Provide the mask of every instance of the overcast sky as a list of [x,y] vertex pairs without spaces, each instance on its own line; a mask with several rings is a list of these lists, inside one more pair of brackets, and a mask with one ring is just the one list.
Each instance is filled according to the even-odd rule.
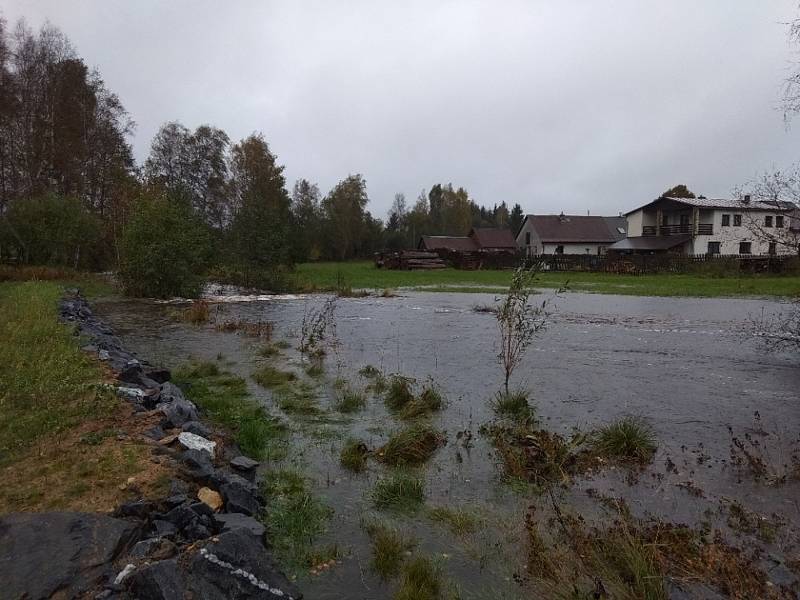
[[163,122],[176,119],[191,128],[207,122],[224,129],[234,140],[261,130],[285,167],[289,185],[302,176],[318,183],[323,192],[352,172],[366,176],[373,214],[383,218],[395,193],[403,191],[411,204],[421,190],[441,181],[464,186],[479,203],[519,202],[527,213],[615,214],[646,202],[678,182],[708,196],[724,196],[762,171],[800,161],[800,119],[787,131],[778,107],[781,84],[793,56],[785,23],[797,15],[797,0],[670,2],[617,1],[551,2],[251,1],[0,0],[0,9],[10,24],[24,16],[36,28],[48,19],[64,31],[88,64],[98,67],[109,87],[118,94],[138,126],[132,144],[138,161],[145,160],[154,133]]

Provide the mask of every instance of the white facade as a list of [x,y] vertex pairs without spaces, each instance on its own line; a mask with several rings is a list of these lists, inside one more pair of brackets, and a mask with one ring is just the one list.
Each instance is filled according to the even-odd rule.
[[[523,250],[528,257],[543,254],[577,254],[600,255],[605,254],[606,250],[616,240],[610,239],[603,241],[576,241],[574,237],[567,241],[550,238],[543,241],[532,220],[533,219],[526,217],[516,237],[517,246]],[[564,216],[565,221],[586,217]],[[624,221],[619,217],[620,223],[624,226]],[[605,219],[608,217],[592,217]]]
[[[795,232],[790,230],[791,220],[785,211],[732,205],[724,208],[688,206],[666,210],[656,209],[651,206],[641,208],[627,215],[629,238],[671,235],[669,236],[692,235],[691,239],[672,250],[690,254],[715,254],[728,255],[749,254],[756,255],[797,253],[798,238]],[[656,224],[661,217],[661,225]]]

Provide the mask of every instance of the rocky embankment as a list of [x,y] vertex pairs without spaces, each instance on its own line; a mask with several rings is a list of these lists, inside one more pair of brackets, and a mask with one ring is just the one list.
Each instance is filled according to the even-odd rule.
[[61,320],[76,325],[76,334],[86,341],[85,350],[94,353],[115,372],[117,393],[131,403],[135,413],[159,414],[161,423],[145,432],[154,454],[175,464],[170,496],[158,501],[139,499],[120,505],[112,515],[73,512],[15,513],[0,518],[0,597],[13,599],[76,598],[161,600],[184,599],[299,599],[301,595],[276,566],[270,553],[263,525],[256,518],[264,506],[255,481],[257,462],[239,454],[238,449],[202,422],[198,409],[170,379],[170,371],[149,365],[124,349],[109,327],[96,318],[85,300],[77,292],[69,294],[61,303]]

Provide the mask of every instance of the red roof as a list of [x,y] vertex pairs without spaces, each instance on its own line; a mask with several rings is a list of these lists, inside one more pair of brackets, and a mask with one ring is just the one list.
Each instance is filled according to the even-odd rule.
[[428,250],[435,250],[442,249],[460,252],[469,252],[478,250],[478,247],[471,237],[442,236],[422,236],[418,248]]
[[516,249],[517,245],[513,234],[509,229],[493,228],[474,228],[470,231],[470,235],[481,249]]

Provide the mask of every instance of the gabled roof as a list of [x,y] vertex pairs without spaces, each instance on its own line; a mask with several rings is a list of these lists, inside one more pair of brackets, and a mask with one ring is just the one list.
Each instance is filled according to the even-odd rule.
[[683,244],[692,239],[692,235],[683,235],[679,236],[649,236],[629,237],[621,240],[608,247],[608,250],[626,251],[627,250],[667,250]]
[[546,243],[574,242],[581,243],[613,243],[626,237],[627,220],[623,217],[585,216],[561,215],[527,215],[523,224],[529,222],[541,240]]
[[452,251],[468,252],[478,250],[478,247],[471,237],[444,236],[422,236],[418,247],[430,250],[444,249]]
[[766,201],[754,200],[748,203],[738,199],[712,198],[690,198],[660,197],[624,214],[629,215],[640,210],[648,207],[660,201],[670,201],[691,207],[724,209],[739,210],[756,210],[783,211],[795,209],[797,207],[793,203],[784,201]]
[[470,232],[470,237],[474,239],[480,248],[491,248],[516,249],[517,245],[513,234],[509,229],[495,228],[473,228]]

